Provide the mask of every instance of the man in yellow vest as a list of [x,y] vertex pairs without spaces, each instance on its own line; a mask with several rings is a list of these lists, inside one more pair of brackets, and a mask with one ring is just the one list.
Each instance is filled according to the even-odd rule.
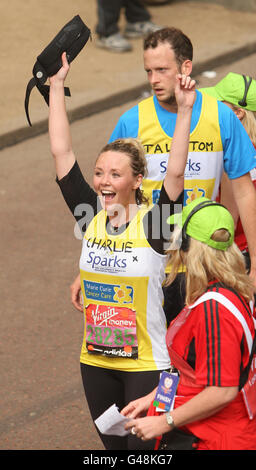
[[[256,229],[256,193],[250,178],[250,172],[255,166],[255,150],[245,130],[233,112],[224,104],[198,91],[192,114],[189,150],[185,178],[185,190],[184,205],[188,204],[197,197],[204,196],[214,200],[218,195],[221,177],[224,169],[232,183],[232,188],[247,239],[251,260],[251,269],[250,274],[256,284],[256,249],[254,241]],[[120,118],[111,136],[110,141],[120,138],[131,137],[139,137],[145,147],[148,165],[148,176],[143,181],[142,189],[151,203],[157,201],[165,174],[168,161],[169,151],[175,126],[177,109],[174,93],[174,84],[177,73],[191,75],[192,71],[193,47],[189,38],[181,31],[175,28],[164,28],[148,35],[144,41],[144,67],[154,94],[123,114]],[[165,309],[168,321],[177,315],[183,305],[182,280],[184,276],[180,274],[177,278],[176,283],[165,289]]]

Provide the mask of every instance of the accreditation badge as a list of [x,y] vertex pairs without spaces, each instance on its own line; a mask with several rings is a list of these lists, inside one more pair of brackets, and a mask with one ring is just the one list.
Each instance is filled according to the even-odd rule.
[[169,411],[173,409],[174,401],[179,380],[179,376],[175,373],[169,373],[165,371],[161,373],[161,374],[159,383],[154,400],[153,404],[157,409],[157,411],[161,411],[165,412]]

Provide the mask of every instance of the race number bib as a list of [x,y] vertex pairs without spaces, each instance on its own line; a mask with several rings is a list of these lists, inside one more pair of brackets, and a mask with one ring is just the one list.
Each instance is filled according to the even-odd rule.
[[120,357],[138,359],[138,344],[136,330],[136,312],[130,308],[118,306],[101,305],[89,304],[86,308],[86,346],[89,354],[94,354],[103,355],[109,357]]

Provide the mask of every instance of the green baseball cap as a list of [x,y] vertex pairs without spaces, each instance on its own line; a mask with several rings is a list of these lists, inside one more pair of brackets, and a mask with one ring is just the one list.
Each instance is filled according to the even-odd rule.
[[[182,209],[182,216],[179,214],[174,214],[167,219],[167,223],[172,224],[177,224],[187,235],[204,243],[216,249],[224,251],[230,246],[231,246],[234,240],[234,220],[230,213],[223,205],[204,197],[197,198]],[[215,231],[221,229],[225,229],[229,232],[230,236],[227,241],[216,241],[211,238]]]
[[218,101],[225,101],[239,107],[252,111],[256,111],[256,81],[248,76],[230,72],[221,80],[213,87],[201,88],[200,91],[206,93],[211,96],[215,97]]

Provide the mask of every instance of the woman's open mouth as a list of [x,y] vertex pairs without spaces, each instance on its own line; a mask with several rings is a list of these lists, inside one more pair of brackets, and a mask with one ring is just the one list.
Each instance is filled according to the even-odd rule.
[[105,191],[101,191],[101,195],[103,198],[105,202],[111,201],[115,196],[117,194],[111,191],[103,190]]

